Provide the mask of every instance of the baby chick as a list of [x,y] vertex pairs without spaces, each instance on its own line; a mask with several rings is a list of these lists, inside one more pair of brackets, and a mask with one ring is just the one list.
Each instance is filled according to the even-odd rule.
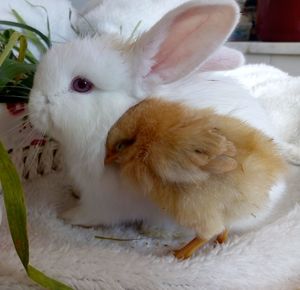
[[226,241],[227,231],[236,221],[248,219],[254,223],[256,214],[265,210],[268,204],[269,192],[274,184],[281,178],[285,169],[285,163],[281,157],[273,140],[239,120],[229,116],[218,115],[212,109],[192,109],[177,102],[172,102],[156,98],[150,98],[141,102],[127,111],[116,123],[111,129],[107,138],[105,164],[115,162],[119,164],[122,176],[130,181],[151,198],[157,205],[171,216],[181,225],[194,229],[197,236],[182,249],[175,251],[175,256],[180,259],[188,258],[198,249],[214,237],[220,242]]

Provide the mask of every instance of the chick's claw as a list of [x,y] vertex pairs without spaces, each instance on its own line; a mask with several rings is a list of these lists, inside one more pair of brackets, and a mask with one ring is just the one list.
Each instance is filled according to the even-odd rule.
[[221,244],[225,243],[228,239],[228,230],[225,229],[222,233],[218,235],[215,241],[217,243]]

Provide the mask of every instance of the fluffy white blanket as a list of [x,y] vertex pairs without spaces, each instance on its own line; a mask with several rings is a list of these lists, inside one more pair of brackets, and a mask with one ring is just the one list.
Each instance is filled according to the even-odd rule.
[[[63,183],[63,178],[55,174],[26,183],[27,201],[29,208],[29,232],[31,247],[31,263],[43,270],[48,274],[71,285],[76,289],[211,289],[296,289],[300,281],[300,208],[296,203],[300,200],[299,167],[290,166],[289,186],[286,197],[281,204],[271,222],[259,230],[239,236],[235,235],[230,236],[228,244],[220,246],[210,245],[198,253],[196,257],[184,262],[178,262],[169,253],[171,248],[179,245],[183,241],[178,239],[173,240],[161,238],[157,239],[139,235],[134,228],[96,229],[85,229],[66,225],[56,218],[56,211],[64,196],[65,189]],[[40,289],[28,280],[15,253],[7,227],[4,221],[1,229],[0,248],[1,252],[0,267],[0,290],[23,289]],[[97,240],[94,235],[99,235],[132,238],[142,238],[138,240],[125,242]]]
[[287,159],[291,162],[298,165],[300,164],[300,77],[291,77],[286,73],[274,67],[262,64],[256,65],[249,65],[227,72],[226,74],[236,79],[247,88],[251,92],[253,96],[257,98],[268,112],[281,140],[281,147]]

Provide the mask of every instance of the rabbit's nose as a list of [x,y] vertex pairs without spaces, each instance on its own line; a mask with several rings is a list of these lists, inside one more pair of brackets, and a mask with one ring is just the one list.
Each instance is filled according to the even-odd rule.
[[46,94],[42,91],[40,90],[32,89],[30,93],[29,99],[32,100],[38,100],[36,101],[41,102],[45,104],[50,104],[51,102],[47,94]]
[[51,103],[48,96],[46,94],[45,98],[45,102],[46,104],[50,104]]
[[53,103],[50,98],[47,94],[43,93],[42,96],[43,96],[43,100],[46,105],[52,104]]

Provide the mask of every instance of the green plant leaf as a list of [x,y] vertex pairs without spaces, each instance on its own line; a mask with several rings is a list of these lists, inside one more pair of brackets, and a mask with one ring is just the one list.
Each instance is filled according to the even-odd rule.
[[[24,29],[23,32],[26,36],[36,47],[41,53],[45,53],[47,49],[47,48],[37,35],[37,34],[31,31],[28,31],[28,30],[24,32]],[[12,13],[15,17],[19,24],[20,23],[26,25],[28,25],[27,24],[20,14],[14,9],[12,9]],[[48,30],[48,37],[50,41],[49,33],[51,33]],[[49,25],[49,20],[47,20],[47,25]]]
[[[69,21],[71,28],[75,33],[75,34],[80,35],[80,33],[77,27],[73,25],[72,20],[72,11],[73,10],[69,9]],[[80,14],[79,15],[80,17]]]
[[28,275],[31,279],[47,289],[60,290],[72,290],[72,288],[66,285],[47,276],[40,271],[30,265],[28,265],[27,271]]
[[4,203],[12,239],[17,253],[28,275],[31,279],[47,289],[56,290],[73,290],[70,287],[47,276],[29,264],[29,245],[27,231],[27,215],[22,185],[17,172],[7,152],[0,141],[0,183],[1,181],[4,197]]
[[[25,37],[20,33],[10,29],[9,29],[0,34],[0,36],[2,53],[0,53],[0,103],[7,102],[11,103],[12,100],[16,100],[16,97],[19,97],[19,101],[23,101],[27,102],[29,93],[32,86],[34,74],[36,67],[36,63],[24,63],[25,58],[30,60],[32,62],[36,61],[27,49],[27,42]],[[18,41],[20,42],[19,48],[15,46]],[[16,49],[18,53],[18,57],[14,55]],[[8,99],[9,95],[14,97],[12,99]],[[17,85],[19,89],[16,89]],[[28,97],[24,99],[24,96]],[[21,100],[22,96],[24,100]]]
[[52,47],[51,46],[51,42],[49,38],[44,34],[38,30],[26,24],[24,24],[16,22],[0,20],[0,25],[3,25],[13,27],[18,27],[26,30],[31,31],[35,33],[44,41],[48,48]]
[[46,20],[48,35],[47,35],[51,43],[51,33],[50,24],[49,17],[47,9],[43,6],[41,5],[37,5],[30,2],[26,0],[24,0],[27,4],[34,8],[39,8],[43,10],[46,14],[47,15]]
[[142,22],[142,20],[138,21],[138,22],[134,28],[128,40],[129,44],[135,37],[135,35]]
[[28,103],[29,100],[28,97],[21,96],[7,95],[1,95],[0,93],[0,103],[6,103],[4,104],[15,103]]
[[4,88],[6,84],[10,82],[22,74],[27,74],[27,77],[29,77],[28,75],[32,74],[30,78],[33,78],[33,73],[34,73],[36,69],[36,65],[35,64],[21,63],[17,61],[10,59],[6,59],[5,61],[0,68],[0,91]]
[[[10,29],[6,29],[8,30],[0,31],[0,53],[4,50],[4,46],[7,45],[8,42],[10,38],[15,31],[15,30]],[[25,59],[32,63],[37,63],[37,61],[31,52],[27,49],[26,51],[25,49]],[[20,50],[18,46],[14,46],[14,50],[18,52]],[[26,38],[28,38],[27,36]]]
[[110,237],[100,236],[99,235],[95,236],[96,239],[105,240],[109,240],[114,241],[123,242],[134,241],[141,240],[144,238],[122,238]]
[[19,39],[19,43],[20,43],[18,59],[19,62],[23,62],[25,58],[26,54],[27,46],[27,41],[25,37],[24,36],[20,36]]
[[1,67],[5,60],[10,54],[14,47],[19,40],[20,44],[20,51],[19,55],[20,61],[23,61],[25,56],[25,52],[27,48],[27,41],[25,37],[20,33],[16,31],[11,35],[11,36],[3,51],[0,56],[0,67]]
[[4,196],[4,202],[7,214],[7,218],[13,242],[15,246],[16,251],[24,267],[27,268],[29,261],[29,247],[27,233],[26,210],[23,192],[21,183],[16,170],[10,159],[8,154],[5,149],[1,142],[0,145],[0,180],[2,185]]

